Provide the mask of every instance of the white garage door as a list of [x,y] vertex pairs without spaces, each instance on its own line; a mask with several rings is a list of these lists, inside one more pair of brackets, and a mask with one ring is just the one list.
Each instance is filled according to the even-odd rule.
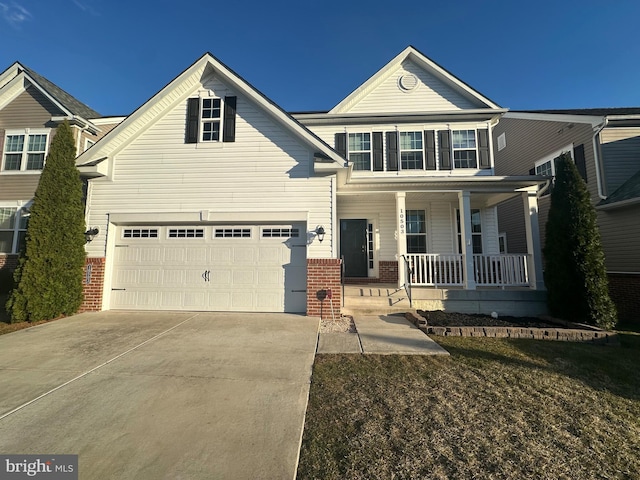
[[114,309],[231,311],[300,312],[306,311],[306,230],[303,224],[288,225],[210,226],[196,226],[120,227],[116,244],[110,307]]

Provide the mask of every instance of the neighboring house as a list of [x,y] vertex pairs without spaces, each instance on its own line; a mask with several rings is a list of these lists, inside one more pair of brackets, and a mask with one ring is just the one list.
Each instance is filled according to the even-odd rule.
[[[88,300],[98,309],[166,309],[306,312],[318,316],[327,287],[333,289],[335,306],[340,304],[341,257],[348,282],[390,282],[402,288],[408,281],[447,297],[449,289],[467,293],[476,310],[482,309],[482,298],[513,300],[505,286],[532,291],[543,289],[537,214],[537,189],[546,178],[527,175],[496,176],[491,132],[506,111],[410,46],[327,113],[288,114],[212,55],[204,55],[76,160],[81,173],[88,178],[88,226],[100,231],[86,247],[93,267],[87,276]],[[518,255],[500,255],[496,205],[512,197],[526,207],[521,215],[526,233],[527,250]],[[482,295],[482,287],[491,288],[490,295]]]
[[[597,213],[609,278],[611,295],[618,308],[619,317],[624,320],[636,320],[640,309],[640,180],[640,108],[607,108],[599,109],[557,110],[507,113],[494,131],[494,147],[496,154],[496,173],[504,175],[520,175],[526,172],[554,176],[554,159],[565,151],[571,154],[581,175],[586,182]],[[513,253],[526,251],[522,228],[522,206],[516,202],[508,202],[499,207],[499,228],[505,239],[506,251]],[[540,197],[540,228],[543,241],[550,201],[548,191]]]
[[77,143],[78,152],[81,152],[101,137],[121,119],[97,119],[100,115],[37,73],[16,62],[0,74],[0,268],[14,268],[17,260],[17,254],[23,245],[27,226],[29,208],[45,163],[51,141],[57,126],[66,119],[72,127]]

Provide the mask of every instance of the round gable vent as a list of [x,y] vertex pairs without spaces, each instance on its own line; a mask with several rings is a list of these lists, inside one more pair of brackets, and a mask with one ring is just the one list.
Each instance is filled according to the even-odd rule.
[[418,85],[418,79],[415,75],[410,73],[407,73],[400,76],[398,80],[398,84],[401,90],[408,92],[414,90]]

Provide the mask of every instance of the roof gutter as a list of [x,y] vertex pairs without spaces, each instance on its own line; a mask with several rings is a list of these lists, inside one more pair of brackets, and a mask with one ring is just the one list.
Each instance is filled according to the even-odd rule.
[[86,130],[95,135],[100,132],[100,129],[94,125],[89,121],[79,116],[75,115],[70,115],[66,116],[52,116],[50,121],[57,123],[61,123],[66,120],[71,125],[79,126],[82,130]]
[[608,122],[608,118],[604,117],[602,123],[594,127],[594,133],[592,139],[595,166],[597,183],[598,195],[600,199],[604,200],[608,197],[603,192],[603,183],[602,179],[603,169],[601,172],[601,167],[603,167],[601,160],[599,144],[596,139],[603,129],[607,126]]

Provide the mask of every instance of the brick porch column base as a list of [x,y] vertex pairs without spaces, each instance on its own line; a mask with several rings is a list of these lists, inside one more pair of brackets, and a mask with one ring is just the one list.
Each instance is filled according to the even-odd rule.
[[83,283],[83,292],[84,298],[79,310],[79,313],[83,312],[102,311],[102,301],[105,267],[105,258],[87,258],[85,263]]
[[[331,318],[331,304],[333,304],[333,310],[336,317],[340,317],[341,305],[342,301],[341,294],[340,274],[341,270],[340,260],[331,258],[327,259],[312,259],[307,259],[307,315],[323,318]],[[327,297],[326,292],[329,288],[332,292],[332,297],[331,302]]]
[[381,283],[398,283],[398,261],[379,261],[379,275]]

